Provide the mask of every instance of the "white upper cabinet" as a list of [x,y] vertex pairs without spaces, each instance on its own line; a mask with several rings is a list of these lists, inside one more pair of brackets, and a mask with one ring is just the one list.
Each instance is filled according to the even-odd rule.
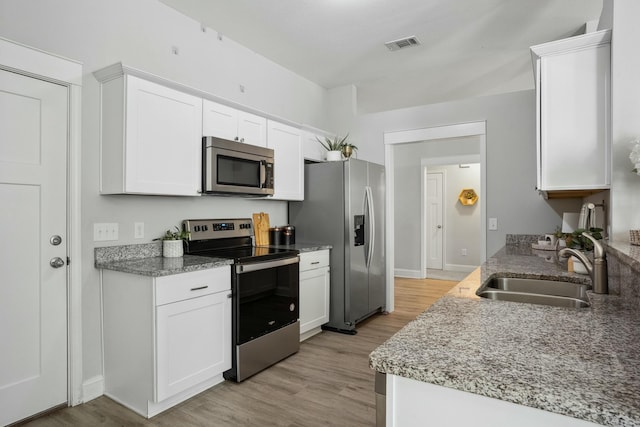
[[302,130],[277,122],[269,120],[267,128],[267,147],[274,150],[274,161],[275,165],[274,174],[274,186],[275,190],[272,199],[285,200],[304,200],[304,163],[302,145]]
[[590,190],[607,189],[610,185],[610,97],[611,90],[610,66],[610,29],[531,47],[536,80],[537,104],[537,151],[538,173],[537,179],[538,191]]
[[318,141],[319,138],[322,142],[324,140],[324,136],[318,133],[313,132],[309,131],[304,131],[303,136],[303,155],[304,159],[320,162],[321,161],[325,161],[326,155],[326,151],[321,145]]
[[266,127],[267,122],[266,118],[250,113],[239,110],[205,99],[203,101],[203,136],[213,136],[225,139],[238,141],[253,145],[266,147],[267,132]]
[[96,76],[101,83],[101,173],[100,190],[102,194],[148,194],[196,196],[200,188],[200,151],[202,123],[202,99],[132,75],[123,74],[122,67],[118,66],[96,72]]

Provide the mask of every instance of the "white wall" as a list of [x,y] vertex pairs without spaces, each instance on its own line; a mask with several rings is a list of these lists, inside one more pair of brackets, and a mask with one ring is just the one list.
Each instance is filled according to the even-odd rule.
[[541,234],[552,231],[561,223],[562,211],[578,212],[581,200],[543,200],[535,190],[536,183],[535,92],[531,90],[397,110],[357,116],[352,125],[352,136],[362,147],[359,151],[359,158],[384,164],[383,132],[398,131],[480,121],[486,121],[487,188],[484,200],[487,204],[487,218],[498,218],[498,231],[487,231],[487,256],[491,256],[505,244],[506,234]]
[[[326,90],[273,63],[228,39],[217,40],[215,31],[202,32],[198,23],[155,0],[59,0],[55,1],[21,0],[3,0],[0,4],[0,36],[83,62],[84,68],[82,107],[82,221],[83,243],[82,249],[83,335],[83,368],[85,381],[102,374],[99,272],[93,266],[93,250],[96,245],[92,240],[94,222],[115,222],[119,224],[120,239],[112,244],[146,243],[185,218],[210,217],[214,218],[249,216],[254,212],[266,211],[270,214],[272,224],[279,225],[287,223],[287,203],[213,197],[99,196],[98,191],[99,85],[91,73],[97,69],[121,61],[126,64],[282,118],[322,128],[326,127]],[[145,222],[145,238],[137,240],[133,238],[133,222]],[[172,46],[178,46],[179,55],[172,54]],[[239,83],[246,87],[245,93],[239,92]]]

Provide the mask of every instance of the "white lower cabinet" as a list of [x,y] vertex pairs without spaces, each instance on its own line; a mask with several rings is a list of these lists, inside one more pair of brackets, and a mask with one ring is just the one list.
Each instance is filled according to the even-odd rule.
[[[540,427],[595,427],[600,425],[571,417],[476,394],[394,375],[386,374],[386,427],[421,427],[426,425],[435,426],[460,427],[474,426],[485,427]],[[428,425],[424,420],[429,420]]]
[[105,395],[144,416],[149,418],[223,381],[222,373],[231,368],[231,323],[230,266],[154,278],[106,270],[103,271],[104,336],[104,359]]
[[311,252],[304,252],[300,254],[300,325],[301,341],[321,332],[321,326],[329,321],[330,283],[329,249]]

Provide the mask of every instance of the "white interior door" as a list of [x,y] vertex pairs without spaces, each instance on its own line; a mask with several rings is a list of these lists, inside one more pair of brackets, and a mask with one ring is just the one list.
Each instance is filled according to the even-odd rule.
[[0,366],[0,425],[5,425],[67,402],[67,234],[66,227],[68,100],[68,87],[0,70],[0,234],[4,240],[0,266],[0,340],[3,349]]
[[443,172],[434,172],[432,173],[427,173],[426,184],[426,204],[427,226],[427,269],[443,269],[443,234],[444,230],[443,217]]

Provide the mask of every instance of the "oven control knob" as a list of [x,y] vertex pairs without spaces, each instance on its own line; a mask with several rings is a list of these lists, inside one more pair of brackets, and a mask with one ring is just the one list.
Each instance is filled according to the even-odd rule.
[[293,303],[291,303],[289,307],[290,311],[292,311],[292,313],[295,309],[295,304]]

